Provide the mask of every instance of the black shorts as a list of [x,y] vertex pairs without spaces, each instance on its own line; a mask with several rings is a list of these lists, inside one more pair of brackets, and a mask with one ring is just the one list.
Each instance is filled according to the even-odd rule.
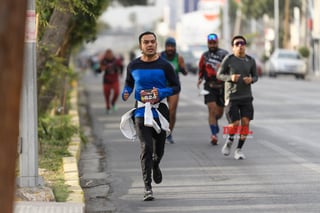
[[206,85],[204,85],[204,89],[208,91],[209,93],[209,94],[204,96],[204,103],[206,104],[212,102],[216,102],[217,105],[223,107],[224,105],[224,88],[212,88]]
[[241,120],[242,117],[246,117],[250,119],[251,120],[253,120],[254,114],[254,110],[252,102],[253,102],[253,98],[249,98],[251,99],[239,100],[237,100],[229,101],[228,105],[226,105],[225,109],[226,117],[229,123],[233,123],[234,121]]

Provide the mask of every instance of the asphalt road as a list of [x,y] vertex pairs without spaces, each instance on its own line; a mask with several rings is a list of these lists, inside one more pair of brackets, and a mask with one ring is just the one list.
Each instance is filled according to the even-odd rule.
[[[207,122],[207,109],[203,102],[203,97],[198,95],[196,87],[196,75],[181,76],[182,88],[174,133],[175,144],[166,144],[165,154],[160,165],[163,175],[163,182],[158,185],[153,185],[155,200],[150,202],[143,202],[143,185],[139,159],[140,147],[138,141],[133,142],[126,139],[121,133],[119,129],[120,116],[133,106],[132,96],[128,102],[118,101],[118,111],[107,115],[102,94],[102,83],[101,76],[96,77],[92,73],[88,72],[83,75],[83,82],[87,89],[92,126],[96,140],[100,141],[106,152],[105,172],[111,175],[111,193],[108,198],[120,213],[191,213],[258,212],[320,212],[320,146],[319,142],[320,120],[320,89],[319,82],[298,80],[288,77],[280,77],[276,79],[262,78],[253,86],[255,113],[255,118],[250,125],[253,133],[247,141],[243,149],[247,159],[238,161],[233,159],[233,155],[226,157],[221,154],[221,149],[225,140],[223,134],[218,135],[220,143],[217,147],[209,144],[210,132]],[[224,116],[220,122],[221,127],[227,124]]]

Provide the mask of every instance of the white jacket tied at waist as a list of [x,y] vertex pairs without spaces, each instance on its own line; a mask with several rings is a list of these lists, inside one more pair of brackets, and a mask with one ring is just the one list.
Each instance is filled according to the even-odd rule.
[[[161,131],[161,129],[165,131],[167,136],[170,135],[169,123],[168,121],[161,113],[158,109],[160,103],[162,103],[166,104],[167,105],[166,99],[164,99],[159,103],[153,104],[152,105],[149,101],[145,103],[138,101],[138,108],[143,107],[145,107],[144,120],[144,125],[146,126],[153,127],[159,135]],[[121,116],[120,129],[123,135],[127,138],[131,140],[135,140],[136,138],[136,132],[133,119],[132,120],[133,113],[136,108],[133,108]],[[158,124],[155,120],[154,121],[152,110],[152,108],[155,108],[158,114],[161,126],[160,128]]]

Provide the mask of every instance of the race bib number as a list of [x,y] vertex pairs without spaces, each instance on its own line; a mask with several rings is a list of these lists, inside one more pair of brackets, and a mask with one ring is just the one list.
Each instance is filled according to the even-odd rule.
[[154,103],[158,101],[158,97],[153,93],[151,89],[149,90],[145,90],[141,91],[140,96],[141,94],[141,101],[144,102],[149,102]]

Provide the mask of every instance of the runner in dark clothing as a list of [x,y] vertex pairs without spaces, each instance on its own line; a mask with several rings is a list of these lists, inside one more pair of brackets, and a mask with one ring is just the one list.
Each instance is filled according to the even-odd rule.
[[[141,152],[140,156],[142,172],[145,188],[144,201],[154,200],[151,183],[152,182],[151,175],[153,172],[153,181],[158,184],[162,182],[162,174],[159,165],[164,153],[166,136],[170,133],[168,118],[169,113],[166,101],[166,97],[176,94],[180,92],[180,84],[171,65],[165,59],[161,58],[157,52],[157,46],[156,35],[152,32],[144,32],[139,37],[139,44],[142,52],[142,56],[131,61],[127,68],[127,74],[122,95],[123,100],[126,101],[131,93],[134,92],[134,96],[137,103],[137,107],[134,111],[133,115],[137,134],[141,144]],[[166,119],[162,119],[163,115]]]
[[199,78],[197,86],[199,88],[203,80],[205,80],[204,85],[204,90],[208,92],[208,94],[204,95],[204,101],[208,108],[208,121],[211,132],[211,142],[214,146],[218,144],[218,139],[217,135],[219,131],[218,120],[222,117],[223,113],[224,101],[224,82],[216,78],[217,71],[220,64],[223,59],[228,53],[227,51],[218,47],[218,36],[215,34],[209,34],[207,38],[208,51],[204,52],[201,57],[199,63],[199,72],[198,76]]
[[228,129],[229,135],[225,144],[222,149],[222,153],[226,156],[230,154],[235,133],[240,135],[237,147],[234,153],[234,158],[238,160],[245,159],[245,156],[241,150],[244,144],[249,131],[249,126],[250,120],[253,120],[254,113],[253,104],[253,98],[251,90],[251,85],[258,80],[258,77],[256,69],[255,59],[246,54],[245,50],[246,44],[246,40],[243,36],[240,35],[233,37],[231,44],[233,49],[233,53],[224,59],[218,71],[217,78],[225,82],[225,94],[226,116],[229,123],[229,127]]

